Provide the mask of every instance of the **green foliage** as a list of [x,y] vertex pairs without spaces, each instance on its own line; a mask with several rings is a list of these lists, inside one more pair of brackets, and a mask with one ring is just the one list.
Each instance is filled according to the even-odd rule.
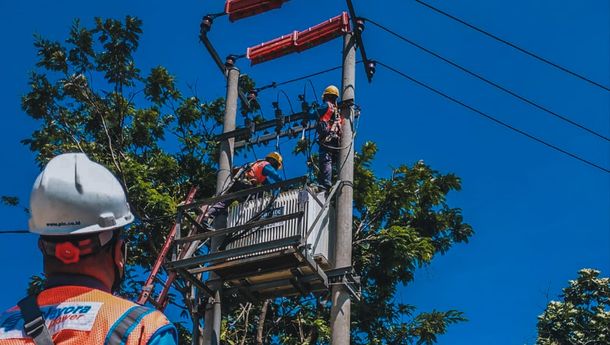
[[563,289],[562,301],[551,301],[544,312],[538,318],[538,345],[579,344],[584,344],[606,345],[610,344],[610,278],[599,278],[600,271],[592,269],[583,269],[578,272],[578,279],[569,281],[569,286]]
[[[134,273],[135,266],[145,269],[151,267],[170,227],[177,205],[193,185],[199,186],[199,196],[210,196],[214,193],[215,161],[218,145],[212,138],[221,129],[224,104],[222,99],[204,101],[195,95],[185,96],[176,88],[174,76],[161,65],[144,74],[136,66],[134,57],[142,31],[140,19],[128,16],[123,20],[96,18],[93,28],[84,28],[75,20],[65,42],[56,42],[37,37],[35,43],[39,58],[37,69],[30,75],[30,90],[22,99],[22,109],[41,125],[24,143],[33,151],[40,166],[59,153],[81,151],[112,170],[123,184],[138,222],[128,230],[130,245],[128,279],[122,286],[122,295],[134,297],[141,283]],[[416,307],[396,302],[393,297],[399,287],[412,281],[415,269],[429,264],[435,255],[446,253],[453,244],[466,242],[474,232],[463,220],[460,209],[448,207],[446,194],[460,189],[460,179],[452,174],[441,174],[422,162],[395,167],[388,178],[380,178],[372,171],[372,163],[378,148],[372,143],[365,143],[356,157],[354,192],[353,255],[355,269],[362,279],[363,301],[353,307],[353,344],[433,344],[438,334],[444,334],[448,325],[465,320],[461,313],[454,310],[415,314]],[[328,343],[330,338],[328,296],[282,299],[240,305],[226,296],[223,306],[231,310],[223,322],[222,341],[228,344],[313,344]],[[188,311],[190,302],[185,282],[178,280],[178,298],[172,298],[172,303]],[[299,143],[295,153],[311,153],[311,141]],[[246,91],[256,87],[251,79],[243,75],[239,82]],[[181,343],[190,343],[188,331],[180,324]],[[176,142],[171,153],[164,149],[167,141]],[[256,113],[252,121],[260,121],[261,115]],[[257,111],[259,105],[252,102],[251,107]]]
[[[415,314],[416,307],[395,302],[394,295],[399,287],[412,281],[416,269],[429,264],[435,255],[447,252],[453,244],[467,242],[473,231],[470,225],[463,222],[460,209],[449,207],[446,203],[447,193],[460,189],[460,180],[454,174],[441,174],[420,161],[411,166],[403,165],[393,169],[389,178],[379,178],[373,172],[372,165],[377,149],[375,144],[366,142],[356,156],[354,192],[355,206],[353,229],[353,257],[355,270],[361,277],[363,298],[361,302],[352,306],[352,344],[435,344],[438,335],[446,332],[449,325],[467,320],[462,313],[456,310],[438,311]],[[262,321],[267,337],[265,343],[271,343],[270,339],[280,339],[279,344],[327,344],[330,338],[329,321],[329,296],[285,299],[269,305],[266,319]],[[226,334],[229,342],[238,343],[246,333],[249,339],[256,339],[256,327],[243,323],[244,306],[235,306],[235,311],[229,315]],[[250,306],[257,314],[261,306]]]
[[[184,198],[191,186],[200,186],[200,194],[208,196],[213,192],[215,173],[209,140],[215,133],[223,112],[222,99],[202,104],[196,96],[184,97],[176,87],[174,76],[162,66],[158,66],[145,73],[136,67],[134,56],[138,47],[142,23],[139,19],[129,16],[121,20],[96,18],[92,28],[82,27],[79,20],[73,22],[66,42],[55,42],[37,36],[34,44],[38,52],[37,69],[30,76],[30,91],[22,97],[22,108],[32,118],[39,121],[39,128],[23,141],[36,155],[37,163],[42,166],[55,155],[66,152],[85,152],[94,160],[108,167],[118,177],[127,193],[132,210],[137,215],[137,223],[128,230],[130,246],[128,264],[147,269],[151,267],[171,225],[176,206]],[[123,287],[122,294],[131,297],[136,296],[141,283],[132,269],[127,272],[129,276]],[[168,141],[177,143],[173,152],[166,152],[161,146]],[[2,198],[3,202],[11,203],[16,200]]]
[[184,326],[184,324],[180,322],[176,323],[173,324],[177,327],[178,334],[179,344],[191,344],[192,340],[191,330]]
[[4,196],[0,196],[0,203],[5,205],[8,206],[17,206],[19,203],[19,198],[15,196],[6,196],[2,195]]

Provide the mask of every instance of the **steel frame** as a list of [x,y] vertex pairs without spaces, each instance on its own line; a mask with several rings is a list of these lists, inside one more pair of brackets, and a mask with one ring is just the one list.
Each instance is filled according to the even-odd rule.
[[[204,282],[197,278],[198,274],[223,270],[229,275],[219,278],[225,281],[240,280],[239,286],[230,287],[227,291],[240,291],[251,298],[256,298],[260,291],[279,289],[291,294],[307,293],[323,290],[327,291],[331,283],[331,279],[307,251],[307,239],[315,225],[330,206],[331,200],[342,181],[337,181],[330,190],[326,202],[322,203],[317,197],[311,187],[306,184],[307,177],[298,177],[270,185],[251,188],[246,190],[182,204],[178,206],[178,215],[176,221],[177,232],[175,232],[173,260],[165,264],[166,269],[183,277],[198,288],[201,293],[208,297],[213,296],[213,292],[209,287],[214,281]],[[305,214],[303,210],[289,214],[264,219],[245,224],[211,231],[197,222],[200,218],[191,217],[187,212],[222,201],[278,190],[285,190],[297,186],[314,196],[316,201],[322,208],[312,224],[302,234],[249,246],[236,248],[189,257],[182,257],[185,250],[193,243],[251,228],[256,228],[297,218],[301,223]],[[255,265],[265,260],[277,260],[275,266],[250,273],[236,273],[232,270],[245,265]],[[286,271],[290,272],[291,277],[274,280],[254,283],[248,282],[248,276],[258,276]],[[186,225],[185,220],[196,229],[205,231],[201,233],[181,237],[181,228]],[[272,250],[281,250],[270,253],[247,255]],[[284,262],[286,256],[294,258]],[[353,282],[349,278],[346,282]]]

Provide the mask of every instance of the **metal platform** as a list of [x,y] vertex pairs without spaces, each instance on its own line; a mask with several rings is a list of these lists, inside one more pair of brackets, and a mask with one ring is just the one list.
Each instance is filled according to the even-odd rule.
[[[306,294],[316,292],[327,291],[329,282],[326,275],[320,266],[307,254],[303,243],[300,237],[296,236],[287,239],[264,243],[260,245],[214,253],[191,260],[182,260],[168,264],[172,268],[184,269],[191,275],[207,272],[214,272],[224,283],[223,293],[239,293],[250,300]],[[271,253],[232,259],[252,252],[260,252],[261,250],[272,251]],[[203,262],[209,265],[202,266]]]
[[[214,295],[209,286],[217,286],[218,281],[209,281],[203,282],[200,278],[203,273],[213,273],[223,283],[223,293],[233,294],[251,300],[299,295],[328,291],[331,282],[324,270],[329,268],[328,258],[321,255],[315,255],[315,244],[308,240],[322,222],[322,212],[328,212],[330,200],[336,191],[338,184],[330,191],[326,202],[322,202],[306,184],[304,178],[296,178],[273,185],[255,188],[191,203],[180,206],[178,224],[184,227],[200,229],[197,234],[181,238],[178,230],[176,234],[174,260],[166,263],[166,269],[176,272],[196,286],[205,295]],[[294,193],[295,188],[304,193],[310,193],[309,202],[314,203],[308,207],[304,204],[286,214],[276,214],[271,212],[269,216],[256,220],[213,231],[207,230],[190,215],[188,210],[194,210],[221,200],[230,200],[238,196],[258,194],[278,189]],[[299,230],[297,235],[275,238],[241,246],[230,246],[226,249],[179,259],[178,249],[188,247],[190,243],[196,243],[217,236],[225,236],[246,231],[268,231],[281,224],[289,224],[299,223]],[[311,214],[312,207],[323,210],[319,213]],[[309,222],[305,219],[309,211]]]

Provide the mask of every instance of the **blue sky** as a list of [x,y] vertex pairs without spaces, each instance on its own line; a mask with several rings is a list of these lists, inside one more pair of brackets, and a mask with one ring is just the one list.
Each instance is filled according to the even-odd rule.
[[[430,266],[417,271],[415,283],[401,289],[395,298],[425,310],[454,308],[465,312],[470,321],[450,328],[448,334],[440,337],[439,344],[533,344],[537,316],[581,267],[595,267],[610,275],[610,176],[501,127],[406,80],[379,67],[372,84],[367,84],[360,66],[357,76],[356,101],[363,107],[357,142],[376,141],[380,149],[374,167],[379,175],[386,176],[392,167],[422,159],[440,172],[454,172],[463,179],[463,191],[449,195],[450,206],[462,208],[466,220],[477,231],[469,244],[455,246],[449,253],[436,258]],[[224,95],[223,79],[197,38],[201,15],[223,11],[223,1],[117,1],[91,2],[64,0],[60,1],[4,1],[0,3],[0,35],[4,48],[0,60],[0,102],[3,106],[0,141],[4,166],[0,175],[0,195],[17,195],[27,204],[30,188],[38,172],[31,153],[18,141],[28,137],[38,125],[20,110],[20,96],[27,91],[27,76],[36,63],[32,34],[38,33],[50,39],[64,39],[74,17],[90,25],[94,16],[122,18],[129,13],[144,20],[144,34],[135,60],[143,71],[162,64],[175,74],[180,88],[188,94],[187,85],[196,85],[199,96],[209,99]],[[498,43],[411,1],[355,1],[357,11],[498,83],[599,132],[610,135],[610,94]],[[610,3],[606,1],[500,1],[464,0],[457,2],[429,0],[434,5],[506,39],[603,84],[610,86]],[[483,111],[610,169],[610,144],[543,113],[368,25],[364,34],[368,55],[391,65]],[[231,24],[224,18],[218,18],[210,35],[222,55],[243,53],[246,47],[319,23],[345,9],[344,1],[292,0],[280,10]],[[28,276],[42,269],[34,235],[2,235],[0,243],[0,272],[6,280],[0,295],[0,308],[10,307],[23,295]],[[238,61],[238,66],[262,85],[272,81],[282,81],[340,64],[341,41],[337,40],[315,49],[252,67],[244,60]],[[25,213],[0,205],[0,229],[23,229],[28,225]],[[339,83],[340,71],[311,79],[319,93],[327,83]],[[296,83],[283,88],[295,105],[305,83]],[[272,113],[270,102],[276,99],[278,89],[260,94],[268,117]],[[302,174],[305,168],[291,160],[286,164],[288,175]],[[288,110],[286,102],[280,98],[283,109]]]

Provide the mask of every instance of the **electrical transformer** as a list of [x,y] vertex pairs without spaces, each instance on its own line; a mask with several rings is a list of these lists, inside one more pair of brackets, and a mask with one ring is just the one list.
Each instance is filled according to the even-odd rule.
[[[295,236],[301,236],[306,246],[307,254],[322,266],[328,266],[331,256],[329,252],[330,245],[329,240],[329,207],[324,210],[325,196],[323,192],[311,194],[307,189],[284,191],[275,198],[267,194],[263,196],[255,196],[248,200],[232,205],[228,211],[228,228],[246,224],[255,221],[302,212],[302,217],[292,219],[258,227],[249,228],[232,234],[226,246],[226,250],[246,247]],[[229,260],[265,254],[279,251],[286,248],[276,248],[274,249],[249,253]]]

